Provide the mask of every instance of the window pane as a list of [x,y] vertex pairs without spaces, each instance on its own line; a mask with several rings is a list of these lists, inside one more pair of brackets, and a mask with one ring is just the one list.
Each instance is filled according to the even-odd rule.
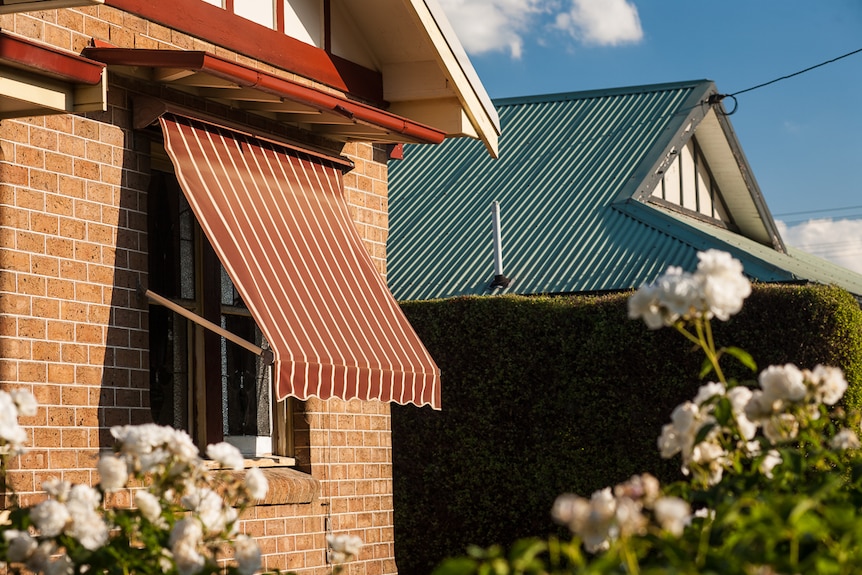
[[236,0],[234,4],[234,12],[235,14],[267,27],[271,29],[275,29],[274,4],[274,0]]
[[301,41],[322,48],[322,8],[320,0],[284,0],[284,30],[286,35]]
[[245,308],[245,305],[233,282],[230,278],[223,266],[220,266],[221,272],[221,303],[222,305]]
[[195,246],[194,215],[184,194],[180,193],[178,199],[179,203],[180,259],[180,298],[191,300],[195,299]]
[[[223,338],[222,343],[222,373],[223,421],[226,436],[261,436],[270,434],[269,366],[260,357],[240,346]],[[232,315],[222,315],[222,328],[262,347],[266,347],[264,340],[253,319],[249,317]]]
[[178,429],[188,430],[188,395],[187,391],[189,374],[188,341],[188,320],[161,306],[150,306],[149,312],[150,362],[150,403],[153,420],[156,424],[171,426]]

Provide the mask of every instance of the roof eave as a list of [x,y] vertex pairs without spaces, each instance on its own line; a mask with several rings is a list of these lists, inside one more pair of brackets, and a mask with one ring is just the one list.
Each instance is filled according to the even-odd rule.
[[[87,56],[111,66],[175,70],[179,69],[194,73],[204,73],[227,81],[239,87],[248,88],[350,120],[344,129],[349,134],[351,124],[363,124],[379,129],[383,132],[398,134],[402,140],[423,143],[441,143],[446,135],[441,131],[386,111],[305,85],[280,76],[259,70],[200,51],[165,50],[106,47],[91,47],[84,50]],[[164,82],[170,84],[170,76],[163,76]],[[234,92],[228,89],[227,94]]]
[[453,83],[452,87],[465,113],[469,119],[478,137],[485,145],[489,153],[495,158],[499,155],[498,140],[501,132],[499,117],[496,109],[474,69],[464,49],[437,0],[405,0],[415,18],[420,24],[434,48],[440,64]]
[[107,103],[107,87],[104,64],[43,44],[4,31],[0,31],[0,104],[0,119],[49,114],[100,111],[105,111]]

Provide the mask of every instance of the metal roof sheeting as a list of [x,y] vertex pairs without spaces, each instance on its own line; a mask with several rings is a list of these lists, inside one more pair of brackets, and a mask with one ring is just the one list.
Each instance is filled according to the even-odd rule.
[[[680,233],[689,217],[673,219],[657,216],[660,212],[632,198],[646,176],[651,175],[666,149],[687,130],[693,112],[715,88],[710,80],[499,100],[495,102],[501,119],[500,159],[491,159],[480,142],[454,138],[436,146],[405,145],[404,160],[389,162],[390,232],[388,247],[388,283],[397,300],[411,300],[494,293],[541,294],[631,289],[655,278],[671,264],[693,269],[697,260],[691,233]],[[496,200],[501,205],[503,273],[513,280],[507,288],[489,289],[495,275],[491,204]],[[768,269],[775,279],[759,278],[767,282],[807,275],[785,271],[788,262],[782,260],[759,267],[753,264],[775,250],[747,240],[763,249],[747,262],[746,271]],[[716,235],[714,248],[725,245]],[[701,230],[695,243],[704,244]],[[798,260],[804,269],[812,265]]]

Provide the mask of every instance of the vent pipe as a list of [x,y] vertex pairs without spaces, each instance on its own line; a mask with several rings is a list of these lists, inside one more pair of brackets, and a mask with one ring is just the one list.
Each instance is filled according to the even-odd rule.
[[504,275],[503,266],[501,232],[500,215],[500,207],[498,201],[492,201],[491,207],[494,249],[494,259],[495,275],[494,279],[490,285],[491,289],[507,287],[512,281]]

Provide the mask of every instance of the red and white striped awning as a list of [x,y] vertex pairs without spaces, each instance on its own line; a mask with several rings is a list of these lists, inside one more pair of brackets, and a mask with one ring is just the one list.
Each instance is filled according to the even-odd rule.
[[440,407],[440,372],[397,304],[371,260],[351,220],[343,197],[341,169],[333,162],[222,127],[167,113],[160,117],[166,149],[175,167],[177,178],[202,227],[275,354],[276,397],[362,398]]

